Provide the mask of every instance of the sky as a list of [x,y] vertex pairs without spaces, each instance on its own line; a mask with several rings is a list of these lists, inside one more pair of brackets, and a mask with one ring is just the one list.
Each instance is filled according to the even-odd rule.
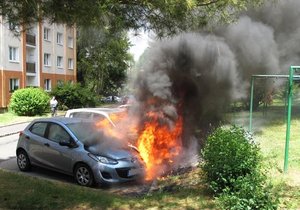
[[129,31],[129,36],[131,44],[133,45],[130,49],[130,53],[134,56],[134,60],[137,62],[139,58],[147,47],[150,45],[148,43],[149,39],[148,34],[143,32],[140,32],[139,35],[135,35],[135,33],[131,31],[130,33]]

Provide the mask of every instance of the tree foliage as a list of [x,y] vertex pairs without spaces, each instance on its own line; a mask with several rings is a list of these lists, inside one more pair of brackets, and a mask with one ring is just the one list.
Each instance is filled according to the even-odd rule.
[[97,97],[96,97],[94,93],[89,91],[87,88],[83,87],[78,83],[69,83],[67,82],[57,86],[51,91],[51,95],[55,96],[58,102],[58,106],[62,109],[68,109],[85,107],[89,106],[91,107],[95,106]]
[[132,60],[132,56],[128,53],[129,47],[128,39],[126,33],[114,30],[114,31],[99,27],[89,28],[81,27],[79,31],[78,48],[78,80],[88,87],[91,91],[100,95],[116,95],[121,88],[126,78],[126,74]]
[[109,28],[138,29],[152,30],[159,36],[171,34],[184,30],[197,29],[207,24],[209,20],[231,20],[233,15],[238,11],[242,10],[251,5],[260,5],[265,0],[184,0],[171,0],[167,1],[155,0],[130,1],[126,0],[42,0],[44,1],[36,0],[11,0],[9,1],[3,1],[0,5],[0,14],[7,16],[10,21],[22,25],[46,19],[58,23],[66,23],[72,25],[76,23],[79,26],[88,26],[95,25]]

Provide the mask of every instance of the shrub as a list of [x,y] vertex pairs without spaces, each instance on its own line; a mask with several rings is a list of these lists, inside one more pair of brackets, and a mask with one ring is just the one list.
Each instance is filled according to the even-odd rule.
[[39,88],[34,88],[30,88],[20,89],[15,91],[12,95],[11,99],[10,100],[9,108],[18,115],[25,116],[30,116],[41,115],[49,111],[49,101],[50,99],[48,94],[43,90]]
[[70,83],[66,83],[57,86],[52,90],[51,95],[55,96],[58,101],[58,104],[61,109],[67,109],[84,107],[91,106],[91,107],[95,106],[95,101],[96,97],[94,93],[88,90],[87,88],[81,87],[79,83],[73,83],[75,84]]
[[234,126],[228,129],[220,128],[217,129],[209,136],[202,152],[204,162],[201,166],[206,176],[206,180],[209,186],[217,196],[217,199],[221,209],[277,209],[278,201],[272,193],[272,186],[267,183],[267,178],[262,169],[262,157],[260,153],[259,148],[252,140],[251,135],[241,128]]
[[209,135],[205,146],[202,152],[204,163],[202,166],[203,171],[206,173],[207,180],[212,190],[217,193],[228,187],[231,188],[234,181],[240,176],[244,176],[250,173],[257,171],[260,163],[261,159],[258,146],[252,142],[251,136],[245,131],[241,128],[233,126],[229,129],[218,128],[210,135]]
[[270,210],[273,209],[277,209],[279,201],[277,197],[273,192],[273,186],[269,183],[266,182],[266,177],[261,174],[249,174],[243,177],[241,176],[237,178],[233,185],[233,189],[226,188],[220,195],[217,199],[217,203],[220,209],[242,210],[247,209],[266,209]]

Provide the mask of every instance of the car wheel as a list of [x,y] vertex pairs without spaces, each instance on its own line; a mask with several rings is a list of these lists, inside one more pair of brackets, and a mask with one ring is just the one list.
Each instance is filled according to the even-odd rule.
[[93,174],[91,170],[86,164],[81,164],[81,163],[77,165],[74,171],[74,176],[77,183],[82,186],[88,186],[88,187],[93,185],[94,183],[94,178]]
[[17,162],[18,166],[21,171],[26,171],[30,170],[31,166],[30,161],[27,154],[24,150],[20,150],[19,152],[18,150],[17,157]]

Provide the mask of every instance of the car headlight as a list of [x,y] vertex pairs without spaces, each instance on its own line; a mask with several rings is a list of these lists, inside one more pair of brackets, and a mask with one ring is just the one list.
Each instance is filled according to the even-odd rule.
[[118,164],[118,161],[107,157],[96,155],[89,153],[88,155],[93,159],[96,161],[98,161],[105,164],[109,164],[114,165]]

